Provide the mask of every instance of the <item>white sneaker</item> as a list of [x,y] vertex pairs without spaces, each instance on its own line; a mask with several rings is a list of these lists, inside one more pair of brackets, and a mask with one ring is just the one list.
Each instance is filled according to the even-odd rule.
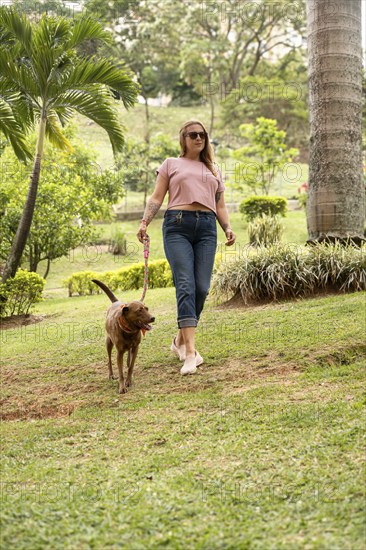
[[200,355],[198,351],[195,352],[196,358],[196,367],[200,366],[204,361],[204,360],[201,355]]
[[182,375],[194,374],[197,370],[196,363],[196,356],[194,356],[186,358],[183,366],[180,371]]
[[184,361],[186,357],[185,349],[185,345],[177,346],[176,343],[176,337],[174,337],[171,345],[170,350],[176,354],[182,362],[183,361]]
[[196,351],[194,357],[192,357],[186,358],[183,366],[180,371],[182,375],[193,374],[197,371],[197,367],[203,363],[204,361],[201,355]]

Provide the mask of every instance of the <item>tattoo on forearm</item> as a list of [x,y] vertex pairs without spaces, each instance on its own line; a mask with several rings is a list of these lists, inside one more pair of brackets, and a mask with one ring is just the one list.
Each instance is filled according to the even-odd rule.
[[144,214],[144,220],[145,218],[147,224],[149,224],[159,210],[161,206],[161,203],[158,203],[151,200],[149,200],[146,206]]
[[215,202],[218,203],[220,199],[222,192],[216,192],[215,195]]

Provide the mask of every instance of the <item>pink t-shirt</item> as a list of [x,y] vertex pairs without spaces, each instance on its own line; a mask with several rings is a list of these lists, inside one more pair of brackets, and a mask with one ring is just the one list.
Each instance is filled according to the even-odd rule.
[[168,194],[169,198],[167,208],[197,202],[216,212],[216,207],[215,194],[218,192],[223,192],[225,189],[220,170],[216,167],[218,174],[216,178],[205,164],[200,161],[191,160],[183,157],[177,158],[167,158],[156,171],[156,174],[160,174],[169,180]]

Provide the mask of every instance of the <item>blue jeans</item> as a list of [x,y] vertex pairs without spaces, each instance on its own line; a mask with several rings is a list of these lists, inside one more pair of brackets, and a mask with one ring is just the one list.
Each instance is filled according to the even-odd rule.
[[178,327],[181,328],[197,326],[209,289],[213,268],[217,242],[216,216],[213,211],[167,210],[164,217],[163,228],[163,238],[165,254],[172,270],[174,285],[176,289]]

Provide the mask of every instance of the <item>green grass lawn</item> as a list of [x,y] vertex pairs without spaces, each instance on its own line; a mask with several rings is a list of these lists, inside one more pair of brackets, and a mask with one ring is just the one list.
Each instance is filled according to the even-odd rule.
[[[56,297],[38,305],[36,313],[45,317],[40,323],[2,331],[2,507],[1,548],[11,549],[143,549],[147,548],[236,549],[317,549],[364,550],[364,487],[362,482],[364,433],[363,408],[365,308],[366,293],[332,296],[249,308],[229,307],[215,303],[210,296],[197,333],[197,347],[206,360],[196,376],[180,377],[180,363],[168,349],[175,330],[174,288],[148,290],[147,303],[156,316],[155,329],[142,340],[131,392],[120,397],[116,381],[108,381],[103,326],[108,300],[104,295],[74,298]],[[123,295],[127,301],[137,298],[135,291]]]

